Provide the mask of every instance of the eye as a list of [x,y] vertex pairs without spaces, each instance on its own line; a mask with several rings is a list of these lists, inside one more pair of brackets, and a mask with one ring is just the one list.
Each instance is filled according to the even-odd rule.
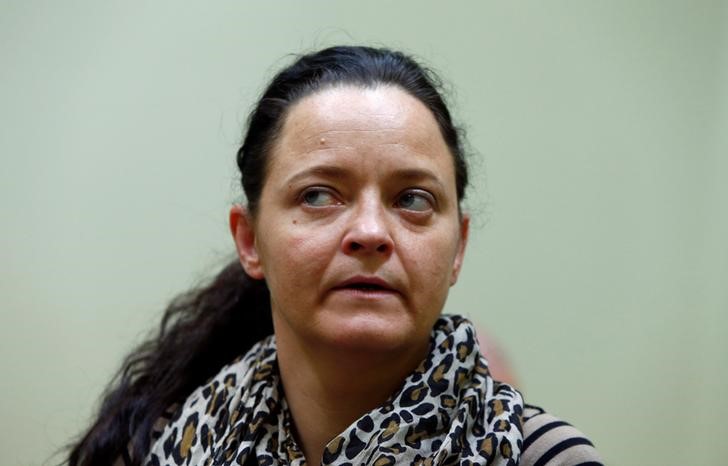
[[320,187],[313,187],[305,190],[300,197],[302,203],[314,207],[324,207],[339,204],[338,200],[330,190]]
[[421,190],[407,190],[399,196],[395,204],[397,207],[408,210],[418,212],[425,212],[433,209],[435,200],[431,194]]

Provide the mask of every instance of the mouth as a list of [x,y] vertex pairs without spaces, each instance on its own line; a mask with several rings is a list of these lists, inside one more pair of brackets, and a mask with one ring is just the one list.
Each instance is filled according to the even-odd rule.
[[376,277],[369,277],[358,276],[347,279],[333,288],[336,291],[348,291],[348,292],[363,296],[372,295],[370,296],[399,294],[399,291],[393,286],[383,279]]

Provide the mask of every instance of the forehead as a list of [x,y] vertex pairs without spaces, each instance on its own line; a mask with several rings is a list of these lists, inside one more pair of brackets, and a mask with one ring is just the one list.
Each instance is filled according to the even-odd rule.
[[302,163],[306,154],[335,150],[352,150],[358,152],[386,148],[399,152],[403,150],[436,163],[452,165],[452,159],[435,118],[427,107],[415,97],[395,86],[382,85],[370,88],[344,86],[328,88],[305,97],[290,108],[273,151],[272,167],[280,156],[296,154]]

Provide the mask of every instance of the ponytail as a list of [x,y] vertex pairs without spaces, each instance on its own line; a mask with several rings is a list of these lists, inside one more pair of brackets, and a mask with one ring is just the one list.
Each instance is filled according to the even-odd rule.
[[221,367],[243,354],[258,341],[273,333],[269,294],[265,281],[251,279],[236,261],[229,263],[208,285],[185,292],[174,299],[165,311],[158,334],[136,348],[126,359],[104,394],[96,421],[76,444],[72,445],[68,460],[70,466],[111,464],[123,457],[128,464],[140,465],[149,450],[154,423],[171,407],[182,402],[193,390],[217,373]]

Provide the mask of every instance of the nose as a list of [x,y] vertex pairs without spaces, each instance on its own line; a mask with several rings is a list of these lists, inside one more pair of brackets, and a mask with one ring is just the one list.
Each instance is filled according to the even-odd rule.
[[347,254],[373,254],[387,257],[392,253],[394,245],[387,220],[384,206],[378,201],[372,200],[361,203],[354,211],[347,230],[342,241],[342,249]]

